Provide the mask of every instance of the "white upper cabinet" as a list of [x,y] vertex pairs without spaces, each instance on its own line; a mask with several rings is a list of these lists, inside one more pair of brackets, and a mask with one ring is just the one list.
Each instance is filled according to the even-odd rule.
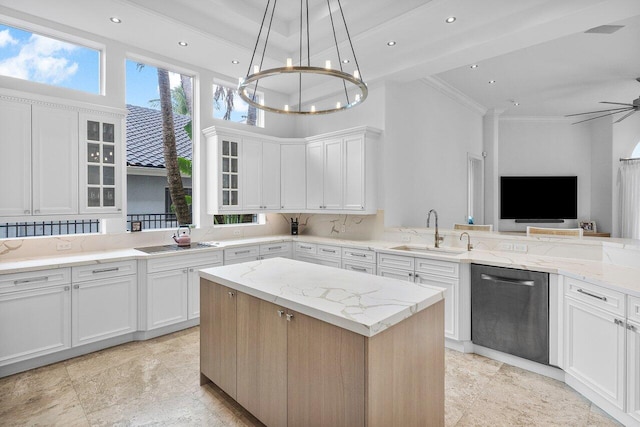
[[245,138],[242,140],[242,154],[241,161],[243,164],[243,202],[242,209],[246,211],[276,210],[280,209],[280,147],[279,143],[267,142]]
[[119,118],[100,115],[80,114],[80,169],[79,173],[80,209],[80,213],[102,212],[121,212],[122,188],[121,181],[122,171],[121,166],[126,161],[122,158],[123,145],[121,141],[121,134],[122,124]]
[[374,142],[381,132],[364,127],[307,138],[303,140],[276,138],[241,131],[212,127],[203,131],[207,139],[207,163],[210,167],[207,172],[207,209],[210,214],[216,214],[222,211],[253,213],[264,211],[297,212],[327,212],[338,213],[348,211],[369,214],[376,213],[376,190],[374,169],[376,161]]
[[305,160],[306,152],[305,144],[282,144],[280,148],[281,182],[281,209],[287,211],[301,211],[306,209],[306,162]]
[[[9,221],[24,221],[26,216],[39,220],[56,220],[75,218],[80,214],[88,217],[121,215],[122,192],[121,188],[124,158],[122,151],[122,126],[124,114],[87,110],[77,106],[59,105],[34,99],[4,98],[0,95],[0,181],[13,183],[0,189],[0,217]],[[95,141],[88,137],[88,123],[95,124]]]
[[11,183],[11,185],[0,185],[0,216],[18,216],[31,214],[31,105],[27,103],[4,100],[0,99],[0,183]]

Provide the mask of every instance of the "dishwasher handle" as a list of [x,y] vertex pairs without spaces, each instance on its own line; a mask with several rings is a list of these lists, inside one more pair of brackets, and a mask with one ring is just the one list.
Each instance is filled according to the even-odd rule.
[[523,280],[504,277],[491,275],[482,273],[480,279],[495,282],[500,282],[509,284],[529,286],[534,286],[534,280]]

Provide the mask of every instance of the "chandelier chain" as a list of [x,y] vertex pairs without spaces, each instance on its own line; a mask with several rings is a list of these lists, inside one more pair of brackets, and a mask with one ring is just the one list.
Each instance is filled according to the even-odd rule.
[[340,0],[337,0],[345,28],[347,36],[347,38],[349,42],[356,66],[357,71],[358,70],[360,75],[360,79],[364,81],[357,59],[355,52],[346,21],[343,10]]
[[[338,62],[341,72],[344,72],[343,67],[340,51],[338,44],[335,27],[333,18],[333,14],[331,12],[330,0],[327,0],[327,5],[333,33],[334,41],[338,58]],[[342,82],[344,90],[347,103],[348,105],[350,102],[349,97],[346,85],[346,81],[343,80]]]

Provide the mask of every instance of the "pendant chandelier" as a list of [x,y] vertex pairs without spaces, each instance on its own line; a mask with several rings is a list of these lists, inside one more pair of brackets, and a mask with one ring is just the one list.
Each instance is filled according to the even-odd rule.
[[[297,49],[297,65],[291,57],[283,61],[284,66],[262,70],[278,0],[268,0],[246,76],[240,79],[238,90],[241,98],[247,103],[259,109],[271,112],[284,114],[309,115],[326,114],[345,110],[360,104],[367,98],[368,90],[362,78],[340,0],[337,0],[336,15],[340,14],[335,20],[331,10],[330,0],[325,0],[331,25],[333,44],[331,49],[336,51],[338,68],[332,68],[331,60],[325,58],[323,66],[311,65],[309,13],[309,0],[300,0],[299,45]],[[286,86],[296,89],[290,104],[274,105],[259,101],[256,95],[261,81],[278,79],[282,84],[284,77]],[[305,99],[303,92],[308,94],[312,85],[332,88],[317,105],[310,99]],[[345,53],[351,55],[356,69],[345,70],[346,65],[352,62],[340,49],[336,29],[336,20],[340,31],[344,31],[350,49]],[[256,56],[260,46],[262,46],[261,56]]]

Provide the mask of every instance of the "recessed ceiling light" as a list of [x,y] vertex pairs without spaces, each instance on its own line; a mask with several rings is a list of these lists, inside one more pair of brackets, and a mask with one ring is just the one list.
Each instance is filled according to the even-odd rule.
[[348,59],[344,59],[343,58],[342,63],[346,64],[350,62],[350,60]]
[[396,45],[396,41],[388,41],[387,44],[387,46],[394,46]]
[[497,82],[495,80],[491,80],[487,83],[491,84],[495,84]]
[[514,101],[513,104],[515,106],[519,106],[520,104],[519,103]]
[[238,60],[232,60],[232,62],[231,60],[232,64],[236,65],[240,63],[239,62]]
[[111,17],[110,20],[113,23],[120,23],[122,22],[121,19],[120,19],[116,17]]
[[451,24],[449,23],[453,23],[455,22],[457,18],[455,16],[451,16],[447,18],[446,18],[445,22]]
[[188,43],[184,41],[180,41],[179,40],[178,45],[184,47],[188,46]]
[[474,64],[470,66],[471,69],[475,69],[478,68],[478,64]]

